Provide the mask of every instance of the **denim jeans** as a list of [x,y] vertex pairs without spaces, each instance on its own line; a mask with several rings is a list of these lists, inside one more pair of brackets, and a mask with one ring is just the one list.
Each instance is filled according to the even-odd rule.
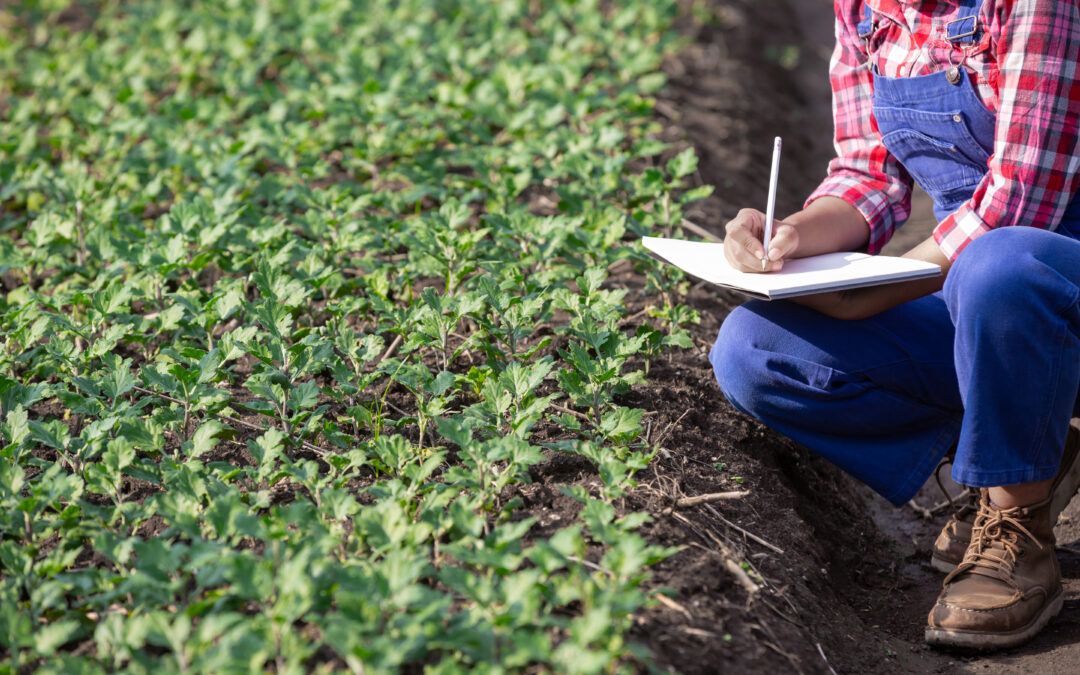
[[724,322],[710,356],[720,388],[733,405],[843,468],[895,504],[903,504],[915,494],[953,443],[958,443],[952,478],[962,484],[985,487],[1043,480],[1056,475],[1070,417],[1075,414],[1080,379],[1080,242],[1067,236],[1035,228],[1015,227],[990,231],[970,243],[956,259],[943,290],[863,320],[842,322],[788,301],[752,301],[734,310]]

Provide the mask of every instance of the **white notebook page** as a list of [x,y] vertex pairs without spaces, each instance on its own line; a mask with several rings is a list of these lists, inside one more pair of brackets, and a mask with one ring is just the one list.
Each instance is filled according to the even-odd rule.
[[914,259],[884,256],[872,256],[863,253],[842,252],[786,261],[781,271],[761,274],[741,272],[731,268],[723,257],[723,243],[698,242],[650,237],[643,237],[642,242],[645,247],[664,260],[703,280],[764,297],[779,298],[830,290],[850,288],[939,275],[940,269],[938,265]]

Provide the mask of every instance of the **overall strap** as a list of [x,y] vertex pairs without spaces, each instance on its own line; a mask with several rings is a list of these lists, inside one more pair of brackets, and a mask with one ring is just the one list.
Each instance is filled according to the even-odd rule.
[[[952,43],[967,42],[974,42],[978,27],[978,16],[981,10],[984,0],[959,0],[960,10],[958,17],[946,24],[946,39]],[[863,18],[857,25],[858,35],[864,42],[869,39],[875,28],[872,11],[868,3],[864,0],[863,7]]]
[[872,11],[868,3],[864,1],[863,6],[863,19],[857,25],[857,30],[859,38],[864,41],[868,40],[873,33],[875,25],[873,20]]
[[978,17],[984,0],[960,0],[961,8],[957,18],[947,23],[945,39],[952,43],[975,42],[978,28]]

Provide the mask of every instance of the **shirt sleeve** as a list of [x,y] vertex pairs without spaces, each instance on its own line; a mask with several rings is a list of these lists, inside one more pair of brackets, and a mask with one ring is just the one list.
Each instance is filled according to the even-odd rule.
[[895,158],[885,149],[872,114],[872,77],[862,43],[858,36],[857,25],[861,18],[862,4],[861,0],[839,0],[834,3],[836,10],[836,44],[830,63],[830,77],[834,126],[834,143],[837,155],[829,164],[827,177],[806,201],[806,205],[821,197],[831,196],[843,199],[860,211],[871,229],[866,252],[876,254],[887,243],[896,228],[910,216],[911,178]]
[[933,234],[943,253],[951,260],[973,239],[991,229],[1006,226],[1023,225],[1055,229],[1077,188],[1080,177],[1080,149],[1078,145],[1078,116],[1080,112],[1080,84],[1077,71],[1080,61],[1080,17],[1076,2],[1050,2],[1039,0],[1016,0],[1003,4],[1002,30],[997,44],[991,47],[997,51],[999,109],[997,115],[993,153],[988,162],[988,171],[969,201],[940,223]]

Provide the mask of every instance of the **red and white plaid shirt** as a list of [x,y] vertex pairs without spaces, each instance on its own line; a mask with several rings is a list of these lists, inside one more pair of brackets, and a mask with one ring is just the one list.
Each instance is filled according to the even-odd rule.
[[[1055,229],[1080,182],[1080,13],[1077,0],[984,0],[979,19],[982,36],[977,45],[953,46],[943,38],[946,23],[960,13],[955,0],[867,0],[881,19],[868,47],[879,73],[893,78],[930,74],[963,60],[982,102],[997,116],[994,146],[986,173],[970,200],[936,226],[934,237],[944,254],[951,260],[975,237],[997,227],[1020,225]],[[870,225],[869,253],[877,253],[910,214],[911,177],[884,147],[872,114],[872,77],[856,26],[863,17],[863,0],[835,0],[837,42],[830,68],[837,157],[830,162],[828,177],[806,202],[828,195],[844,199],[858,208]]]

